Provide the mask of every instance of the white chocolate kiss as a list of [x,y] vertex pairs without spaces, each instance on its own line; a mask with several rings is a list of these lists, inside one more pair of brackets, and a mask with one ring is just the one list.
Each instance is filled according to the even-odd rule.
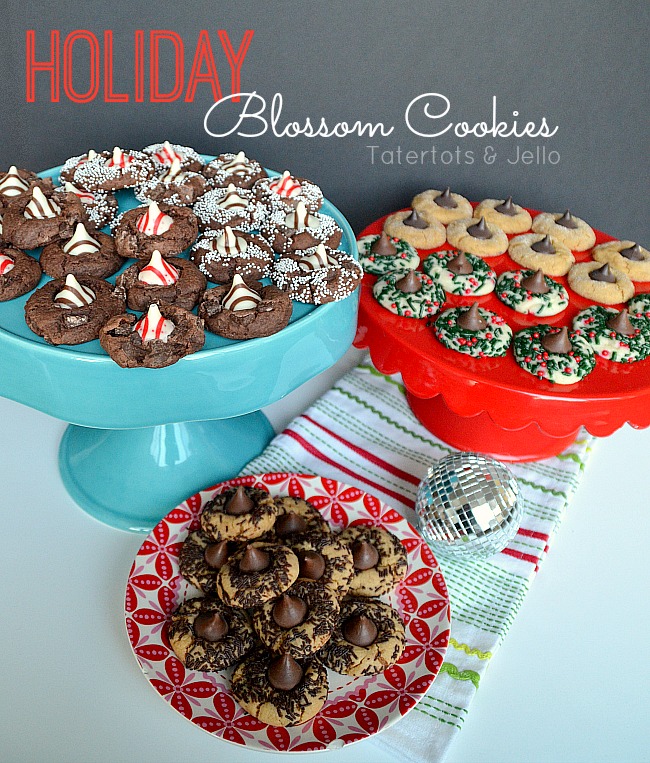
[[74,307],[81,307],[89,305],[95,300],[95,294],[91,289],[80,284],[77,280],[74,275],[70,274],[66,276],[64,288],[54,296],[54,302],[60,307],[64,309],[71,309]]
[[244,151],[241,151],[231,159],[225,162],[221,165],[221,169],[228,174],[233,174],[237,175],[244,174],[249,170],[250,163],[245,154]]
[[50,219],[56,217],[61,211],[60,207],[53,201],[46,198],[39,186],[35,186],[32,193],[32,198],[24,210],[24,217],[27,219]]
[[242,254],[247,250],[248,244],[245,238],[236,235],[230,226],[225,226],[223,231],[213,242],[213,250],[223,255],[234,254]]
[[226,187],[226,193],[223,198],[218,201],[217,204],[220,208],[227,209],[247,208],[248,204],[247,200],[240,195],[236,186],[231,183]]
[[308,255],[304,255],[298,260],[298,264],[301,269],[307,271],[320,269],[326,267],[331,264],[335,264],[335,261],[328,254],[323,244],[319,244],[314,252]]
[[183,172],[181,168],[181,162],[176,156],[172,162],[170,167],[166,174],[162,176],[162,182],[166,184],[175,183],[181,183],[185,178],[187,173]]
[[148,236],[161,235],[168,231],[173,223],[173,219],[170,216],[163,213],[155,201],[151,201],[145,213],[138,218],[136,225],[138,231]]
[[15,264],[14,259],[4,253],[0,253],[0,276],[4,275],[10,272],[14,268]]
[[19,196],[27,190],[29,186],[20,176],[16,166],[12,165],[4,176],[0,182],[0,194],[9,197]]
[[261,297],[255,292],[246,286],[245,282],[239,274],[235,274],[233,278],[232,286],[223,299],[222,304],[224,308],[233,311],[238,311],[255,308],[257,304],[261,301]]
[[138,281],[145,284],[153,286],[170,286],[177,282],[179,278],[179,271],[163,259],[158,249],[153,251],[149,262],[140,272],[138,276]]
[[295,210],[288,213],[285,218],[285,224],[288,228],[299,231],[306,229],[316,229],[320,228],[320,220],[315,216],[309,213],[304,203],[301,200],[296,206]]
[[163,342],[167,342],[168,338],[174,330],[175,326],[173,322],[164,318],[160,312],[158,305],[153,302],[149,307],[148,312],[134,325],[134,331],[137,331],[144,343],[154,340],[158,340]]
[[101,246],[87,231],[83,223],[78,223],[71,239],[63,245],[62,249],[67,255],[76,256],[86,254],[93,254],[99,251]]

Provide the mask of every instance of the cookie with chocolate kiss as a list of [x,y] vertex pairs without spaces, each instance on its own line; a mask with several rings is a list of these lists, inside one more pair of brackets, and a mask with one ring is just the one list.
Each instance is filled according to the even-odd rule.
[[[31,193],[23,195],[12,202],[3,214],[3,237],[18,249],[29,250],[44,246],[58,239],[66,239],[72,237],[77,223],[85,221],[85,214],[81,201],[74,193],[58,192],[47,189],[44,193],[38,185],[33,188]],[[36,216],[32,216],[31,209]]]
[[0,302],[11,300],[27,293],[37,286],[41,278],[42,272],[39,262],[27,254],[14,247],[0,245]]
[[102,328],[99,335],[100,344],[116,363],[124,368],[161,368],[174,364],[185,356],[201,349],[204,345],[205,337],[202,321],[187,310],[177,306],[162,303],[158,308],[164,320],[171,321],[174,327],[172,332],[165,340],[161,339],[143,340],[136,328],[139,318],[129,312],[119,315],[108,321]]
[[349,594],[363,596],[378,596],[389,592],[405,575],[407,566],[406,550],[397,537],[383,528],[359,526],[349,526],[338,536],[340,541],[349,548],[353,557],[354,572],[350,581]]
[[390,606],[378,600],[358,597],[349,597],[342,602],[338,622],[331,637],[318,655],[326,666],[338,673],[351,676],[372,675],[382,672],[395,663],[400,657],[405,647],[405,632],[404,625],[398,613]]
[[76,279],[83,290],[90,290],[93,298],[89,304],[68,306],[57,298],[66,288],[66,279],[55,279],[47,283],[31,295],[25,306],[25,319],[29,328],[47,342],[54,345],[76,345],[97,339],[102,327],[125,309],[124,297],[122,292],[106,281],[86,276]]
[[141,260],[133,264],[117,277],[116,283],[125,290],[128,308],[141,312],[146,312],[151,303],[176,305],[187,310],[192,310],[197,304],[207,285],[206,278],[191,261],[180,258],[168,258],[165,262],[177,272],[177,281],[169,285],[160,285],[145,283],[139,279],[140,273],[147,265],[147,261]]
[[210,672],[228,668],[246,656],[254,648],[255,638],[250,621],[245,611],[227,606],[216,597],[207,597],[190,599],[181,604],[171,616],[168,628],[168,636],[171,647],[178,658],[188,670],[193,670]]
[[81,223],[76,226],[73,236],[65,239],[59,239],[44,247],[40,256],[40,262],[44,272],[54,278],[64,278],[67,274],[71,273],[78,277],[83,276],[89,276],[97,278],[106,278],[118,271],[126,260],[117,253],[113,237],[90,227],[86,227]]
[[242,485],[237,487],[229,487],[205,504],[200,518],[202,530],[214,541],[229,540],[249,540],[258,538],[271,528],[278,513],[277,507],[267,491],[257,488]]
[[274,259],[273,250],[261,236],[228,227],[217,231],[208,231],[193,245],[190,257],[203,274],[211,281],[221,284],[232,282],[234,275],[238,274],[246,281],[257,280],[270,275]]
[[227,299],[234,294],[233,288],[237,285],[234,282],[209,289],[204,293],[199,305],[198,314],[203,319],[209,331],[229,339],[244,340],[273,335],[283,329],[289,322],[292,312],[292,305],[289,296],[274,285],[263,286],[260,282],[254,281],[245,282],[244,287],[258,297],[241,307],[236,305],[234,310]]
[[162,214],[170,217],[172,221],[171,226],[163,233],[148,235],[137,228],[140,220],[146,216],[148,210],[147,206],[136,207],[125,212],[118,218],[114,227],[114,234],[117,250],[120,255],[127,258],[145,259],[149,260],[155,249],[164,257],[170,257],[181,253],[194,242],[198,234],[198,220],[190,208],[161,204],[158,207]]
[[216,579],[218,571],[232,555],[242,548],[242,543],[235,541],[214,541],[201,530],[196,530],[189,533],[181,548],[179,555],[179,571],[183,577],[200,590],[207,594],[214,594],[216,590]]
[[19,199],[30,195],[34,187],[37,186],[46,194],[53,192],[53,183],[51,178],[41,178],[35,173],[27,169],[17,168],[14,164],[5,172],[0,174],[0,211]]
[[316,581],[323,587],[331,589],[340,598],[347,593],[354,570],[351,548],[345,543],[340,541],[337,535],[329,532],[325,534],[318,531],[287,537],[282,541],[291,548],[299,559],[299,578]]
[[302,724],[314,717],[322,708],[328,696],[327,670],[316,658],[298,662],[289,655],[275,655],[264,649],[259,649],[250,654],[236,667],[231,680],[231,691],[244,710],[262,722],[271,726],[284,727]]
[[274,538],[283,543],[299,539],[302,535],[316,533],[329,535],[331,531],[329,524],[318,510],[306,500],[289,496],[279,496],[274,498],[278,513],[273,526],[268,534],[269,539]]
[[322,585],[318,581],[299,579],[278,598],[267,602],[252,613],[253,626],[260,640],[274,653],[287,653],[297,660],[306,658],[318,651],[329,639],[338,618],[339,610],[338,596],[332,589]]
[[259,180],[264,179],[268,175],[258,160],[248,158],[243,151],[236,154],[230,152],[222,153],[203,167],[203,174],[214,188],[226,188],[230,183],[237,187],[249,189]]

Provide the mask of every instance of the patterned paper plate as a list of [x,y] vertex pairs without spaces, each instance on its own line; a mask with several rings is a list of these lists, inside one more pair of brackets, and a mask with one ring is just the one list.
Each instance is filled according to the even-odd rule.
[[[125,597],[125,617],[128,636],[139,665],[152,686],[176,710],[199,727],[221,739],[259,750],[293,752],[339,748],[378,733],[400,719],[421,699],[439,671],[449,641],[450,611],[447,589],[436,559],[418,532],[393,509],[362,490],[320,477],[282,473],[274,473],[229,480],[190,497],[161,520],[143,543],[130,570]],[[378,676],[351,678],[328,671],[330,691],[326,704],[314,718],[303,725],[286,728],[272,727],[253,718],[241,708],[230,691],[230,671],[207,673],[187,671],[171,650],[167,636],[167,623],[171,612],[183,601],[199,592],[179,576],[178,553],[189,531],[198,527],[198,517],[204,504],[225,488],[239,484],[263,487],[273,495],[288,495],[308,499],[338,531],[351,523],[386,527],[400,539],[408,552],[407,576],[384,600],[396,608],[405,622],[407,639],[405,650],[399,662]]]

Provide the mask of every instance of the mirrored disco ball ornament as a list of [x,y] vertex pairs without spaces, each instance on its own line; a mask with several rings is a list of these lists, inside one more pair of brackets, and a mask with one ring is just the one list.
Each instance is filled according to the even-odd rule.
[[422,535],[437,554],[456,557],[474,555],[484,557],[491,556],[506,547],[516,533],[523,513],[522,501],[519,496],[519,486],[513,474],[500,462],[476,453],[463,453],[459,452],[446,457],[431,466],[419,485],[416,502],[416,510]]

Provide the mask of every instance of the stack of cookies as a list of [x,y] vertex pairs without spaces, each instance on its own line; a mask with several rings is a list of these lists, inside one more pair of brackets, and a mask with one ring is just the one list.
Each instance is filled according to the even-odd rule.
[[374,526],[354,525],[336,534],[315,507],[301,498],[271,496],[263,489],[241,486],[227,489],[206,504],[200,518],[200,528],[190,532],[180,552],[179,565],[182,576],[204,594],[184,601],[172,615],[168,627],[168,641],[187,669],[211,672],[231,670],[231,691],[247,713],[272,726],[290,726],[304,723],[318,713],[328,697],[328,669],[352,677],[380,673],[399,659],[405,646],[405,628],[398,613],[378,597],[391,592],[407,571],[406,550],[392,533]]
[[[381,234],[360,237],[357,244],[363,271],[375,277],[373,296],[383,308],[403,318],[426,320],[441,345],[474,358],[504,357],[512,343],[515,361],[527,372],[552,383],[567,385],[580,381],[596,367],[596,356],[619,363],[631,363],[650,357],[650,321],[643,307],[650,299],[648,294],[635,295],[635,282],[650,282],[650,252],[632,241],[612,241],[596,245],[596,235],[589,224],[569,212],[532,214],[510,198],[486,199],[475,205],[449,189],[424,191],[413,198],[410,208],[386,217]],[[561,318],[575,294],[578,306],[591,305],[566,320]],[[514,335],[511,326],[521,326],[522,316],[543,319],[535,325],[529,325]]]
[[[206,330],[229,339],[244,340],[276,334],[290,322],[293,300],[318,305],[347,298],[359,285],[363,273],[356,260],[338,249],[343,232],[332,217],[319,212],[324,197],[318,185],[285,172],[280,178],[270,178],[259,162],[243,154],[223,153],[207,164],[193,148],[166,142],[149,145],[141,151],[115,149],[98,153],[92,150],[67,160],[60,171],[59,187],[29,171],[12,166],[0,178],[0,302],[27,294],[38,286],[43,272],[53,279],[31,296],[24,309],[28,327],[51,344],[79,344],[99,338],[102,347],[121,366],[159,368],[203,347]],[[119,201],[130,190],[142,204],[118,215]]]

